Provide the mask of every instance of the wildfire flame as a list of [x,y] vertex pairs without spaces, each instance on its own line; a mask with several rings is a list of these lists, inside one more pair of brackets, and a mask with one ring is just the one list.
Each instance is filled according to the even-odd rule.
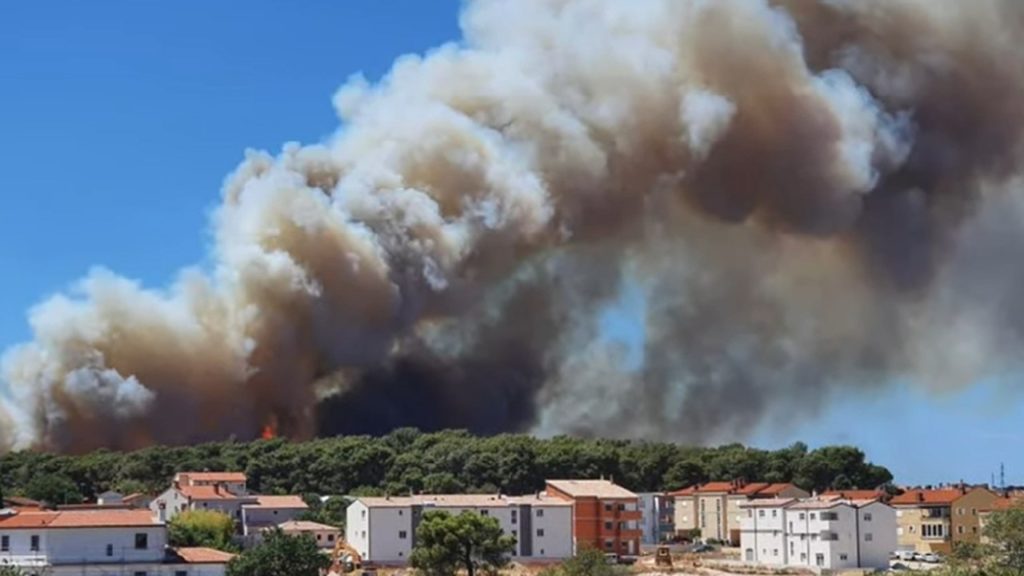
[[264,426],[261,433],[261,438],[265,440],[276,438],[278,435],[278,426],[276,417],[272,417]]

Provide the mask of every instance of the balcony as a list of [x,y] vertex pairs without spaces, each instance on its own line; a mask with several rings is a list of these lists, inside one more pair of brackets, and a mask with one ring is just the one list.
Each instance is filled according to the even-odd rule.
[[618,512],[615,516],[617,520],[622,521],[638,521],[642,520],[642,512],[638,510],[624,510]]

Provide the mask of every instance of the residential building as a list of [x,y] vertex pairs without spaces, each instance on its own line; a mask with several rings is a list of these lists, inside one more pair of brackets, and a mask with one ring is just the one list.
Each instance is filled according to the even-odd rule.
[[983,543],[990,543],[990,541],[986,536],[985,529],[993,513],[995,512],[1008,510],[1014,508],[1024,508],[1024,497],[1019,496],[1015,497],[1002,497],[998,498],[987,508],[979,510],[978,516],[980,540]]
[[828,497],[852,500],[879,500],[887,503],[891,498],[890,494],[883,490],[855,490],[830,490],[821,494],[822,497]]
[[505,533],[516,537],[516,546],[513,557],[521,561],[551,561],[564,559],[573,556],[573,503],[564,499],[542,493],[530,496],[480,495],[418,495],[402,497],[356,498],[346,511],[346,542],[357,550],[365,561],[383,565],[400,565],[406,563],[415,544],[416,530],[425,513],[432,511],[443,511],[456,515],[466,512],[494,517]]
[[893,498],[890,502],[897,510],[898,526],[898,549],[949,554],[956,542],[980,542],[981,534],[979,517],[980,511],[991,508],[998,498],[996,494],[983,487],[956,486],[937,489],[911,489]]
[[168,548],[166,526],[155,519],[148,510],[110,509],[5,512],[0,515],[0,563],[18,566],[28,573],[44,573],[55,576],[90,574],[113,574],[195,576],[223,576],[230,554],[218,561],[196,549],[173,550]]
[[786,498],[752,500],[742,504],[741,539],[742,558],[748,562],[780,566],[801,566],[817,569],[888,568],[890,552],[896,547],[896,517],[894,508],[878,500],[849,500],[833,497],[800,499]]
[[638,555],[640,551],[642,513],[640,509],[640,499],[636,494],[607,480],[547,480],[546,493],[550,496],[571,502],[573,506],[573,533],[575,550],[591,547],[605,552],[629,556]]
[[203,485],[181,484],[176,483],[151,502],[149,508],[159,520],[168,522],[181,512],[188,510],[206,510],[217,511],[228,515],[237,521],[240,527],[242,526],[242,506],[257,503],[257,497],[250,495],[238,495],[219,485]]
[[308,536],[314,539],[319,547],[327,549],[333,549],[340,536],[340,529],[336,527],[309,521],[291,520],[277,525],[285,534],[292,535],[303,535]]
[[196,486],[219,487],[240,496],[248,494],[247,487],[247,476],[241,472],[181,472],[175,475],[173,483],[182,486]]
[[722,541],[734,545],[739,545],[742,515],[741,505],[751,500],[773,498],[805,498],[809,496],[807,492],[789,483],[710,482],[705,484],[692,486],[669,494],[675,499],[675,530],[678,535],[685,536],[696,530],[704,540]]
[[300,515],[309,509],[301,497],[292,495],[282,496],[252,495],[256,502],[242,504],[242,518],[243,534],[247,536],[273,526],[289,521],[298,519]]
[[641,544],[653,545],[664,542],[670,539],[675,535],[674,522],[674,499],[670,496],[660,493],[639,493],[640,505],[642,515],[641,530]]

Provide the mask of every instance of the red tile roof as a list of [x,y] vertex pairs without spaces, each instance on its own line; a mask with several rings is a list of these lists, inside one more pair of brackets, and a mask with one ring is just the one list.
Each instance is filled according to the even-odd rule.
[[244,483],[248,480],[246,474],[239,472],[180,472],[177,476],[180,481],[185,482],[192,480],[206,482],[239,483]]
[[737,492],[738,494],[747,495],[752,495],[757,494],[769,488],[770,484],[761,482],[754,482],[741,487]]
[[893,498],[890,503],[895,506],[902,505],[948,505],[963,496],[963,492],[958,489],[948,489],[926,490],[915,489],[909,490]]
[[221,564],[229,562],[235,555],[210,548],[194,547],[190,548],[180,548],[174,549],[174,553],[183,563],[198,564]]
[[731,493],[737,488],[732,482],[710,482],[699,486],[695,489],[697,493],[705,493],[720,492]]
[[127,510],[123,509],[109,510],[96,510],[67,510],[52,512],[21,512],[14,515],[0,518],[0,529],[18,529],[47,527],[52,528],[130,527],[161,526],[149,510]]
[[787,490],[796,487],[790,483],[774,483],[767,486],[767,487],[757,493],[758,496],[776,496]]
[[995,500],[992,505],[987,511],[1007,510],[1018,507],[1024,506],[1024,498],[1012,498],[1002,497]]
[[678,490],[668,493],[668,496],[676,497],[685,496],[690,496],[696,493],[697,485],[691,486]]

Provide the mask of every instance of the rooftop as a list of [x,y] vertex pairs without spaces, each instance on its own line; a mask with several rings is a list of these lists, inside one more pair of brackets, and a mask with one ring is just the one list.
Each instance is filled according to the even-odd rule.
[[217,564],[229,562],[235,555],[210,548],[194,547],[187,548],[178,548],[173,550],[176,560],[184,563],[197,564]]
[[740,508],[761,508],[786,507],[798,501],[793,498],[772,498],[768,499],[755,499],[739,503]]
[[10,516],[0,518],[0,529],[53,528],[131,527],[162,526],[149,510],[135,510],[117,509],[111,510],[94,509],[90,510],[65,510],[50,512],[20,512]]
[[994,501],[991,507],[986,510],[990,511],[1007,510],[1014,508],[1024,507],[1024,498],[1000,497]]
[[903,493],[892,498],[891,504],[895,506],[918,505],[949,505],[964,495],[963,490],[956,488],[948,488],[944,489],[918,489],[908,490]]
[[547,485],[574,498],[579,497],[590,497],[616,499],[637,499],[636,494],[607,480],[548,480]]
[[277,527],[284,531],[299,531],[303,532],[312,531],[327,531],[340,532],[340,529],[336,527],[315,522],[307,521],[289,521],[278,524]]
[[543,495],[521,496],[511,496],[488,494],[475,495],[471,494],[449,494],[447,495],[417,495],[397,497],[362,497],[356,499],[369,507],[396,507],[427,506],[457,508],[464,508],[473,507],[482,508],[486,507],[495,508],[528,504],[550,506],[572,506],[570,502],[561,499]]
[[209,482],[236,483],[244,483],[248,480],[246,474],[241,472],[179,472],[175,478],[182,482],[192,481]]
[[300,496],[292,495],[281,496],[253,495],[255,502],[254,504],[247,504],[243,506],[248,509],[254,508],[281,509],[307,509],[308,505],[303,500]]
[[225,489],[215,486],[202,486],[182,485],[176,489],[187,497],[193,500],[254,500],[254,496],[239,496]]
[[879,490],[831,490],[822,494],[822,496],[831,497],[836,497],[844,499],[858,500],[885,499],[888,495],[885,491]]

